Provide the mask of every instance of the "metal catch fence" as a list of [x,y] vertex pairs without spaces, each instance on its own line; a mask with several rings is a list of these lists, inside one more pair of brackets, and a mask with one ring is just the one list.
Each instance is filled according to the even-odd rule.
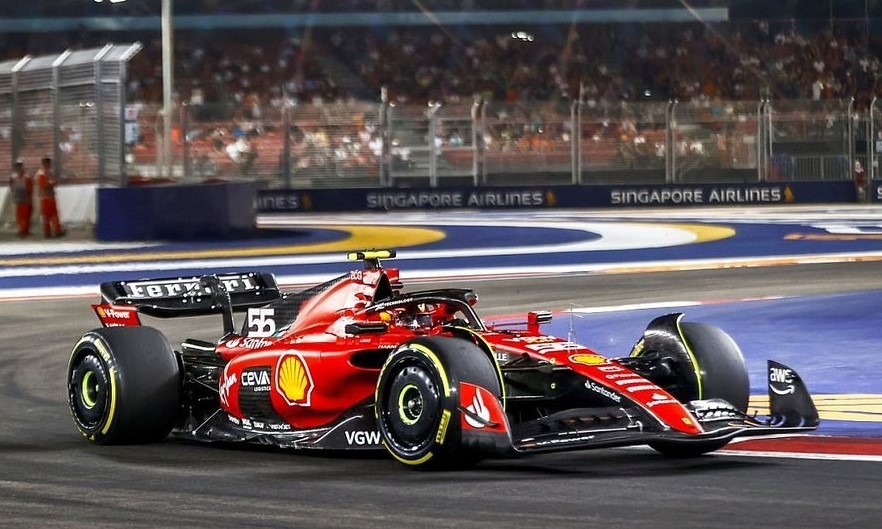
[[126,99],[127,63],[140,49],[139,44],[126,44],[0,63],[0,165],[23,157],[32,168],[47,154],[54,157],[62,182],[97,181],[103,185],[127,185],[136,180],[191,183],[219,180],[249,180],[273,187],[358,187],[544,184],[730,182],[801,180],[844,180],[853,178],[857,162],[870,178],[878,176],[882,145],[882,111],[875,100],[868,108],[859,108],[850,100],[797,101],[787,100],[731,101],[711,99],[686,102],[644,101],[637,102],[584,98],[554,102],[500,102],[479,98],[460,104],[400,105],[381,95],[379,101],[297,102],[284,96],[271,99],[265,94],[248,94],[244,99],[216,105],[193,101],[173,108],[171,163],[162,161],[163,118],[160,107]]
[[53,157],[61,182],[96,181],[102,183],[125,184],[126,165],[124,145],[124,124],[126,64],[141,48],[140,44],[108,45],[104,47],[78,51],[66,51],[59,55],[35,57],[0,63],[0,163],[9,166],[13,160],[22,158],[32,170],[43,156]]

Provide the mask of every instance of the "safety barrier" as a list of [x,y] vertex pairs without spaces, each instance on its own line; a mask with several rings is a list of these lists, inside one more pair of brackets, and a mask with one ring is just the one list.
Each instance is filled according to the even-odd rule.
[[251,235],[255,227],[255,209],[256,187],[251,183],[181,186],[139,186],[123,188],[101,188],[97,190],[97,216],[96,235],[99,240],[179,240],[226,239]]
[[59,212],[59,217],[62,223],[66,225],[94,225],[96,220],[96,195],[97,185],[93,184],[82,184],[80,185],[60,186],[56,189],[56,193]]
[[[584,186],[580,185],[546,186],[469,187],[389,189],[352,189],[334,190],[312,189],[288,190],[262,190],[258,192],[257,207],[259,213],[299,212],[479,209],[568,208],[712,206],[758,205],[855,202],[856,196],[854,184],[846,181],[822,182],[803,182],[711,184],[605,185]],[[882,185],[876,187],[878,196],[882,198]]]
[[[95,200],[97,184],[81,184],[77,185],[60,186],[56,188],[59,218],[62,224],[69,227],[86,226],[94,225],[96,219]],[[14,209],[9,194],[9,187],[0,187],[0,218],[5,225],[13,225],[15,221]],[[39,221],[39,203],[35,196],[33,219],[34,227]]]

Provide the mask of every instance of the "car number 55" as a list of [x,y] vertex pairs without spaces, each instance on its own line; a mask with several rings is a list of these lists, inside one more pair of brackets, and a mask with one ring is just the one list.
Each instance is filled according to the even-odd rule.
[[276,324],[274,318],[274,309],[258,308],[249,308],[247,313],[248,331],[248,337],[263,338],[272,336],[276,331]]

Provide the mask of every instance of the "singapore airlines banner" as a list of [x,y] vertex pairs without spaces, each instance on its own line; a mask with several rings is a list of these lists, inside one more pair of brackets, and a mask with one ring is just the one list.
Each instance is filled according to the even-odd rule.
[[[588,208],[716,206],[827,203],[847,203],[856,201],[854,185],[848,181],[831,182],[792,182],[733,184],[712,184],[563,186],[412,188],[343,189],[259,190],[257,198],[257,211],[261,213],[283,212],[374,211],[456,209]],[[874,188],[874,200],[882,200],[882,185]]]

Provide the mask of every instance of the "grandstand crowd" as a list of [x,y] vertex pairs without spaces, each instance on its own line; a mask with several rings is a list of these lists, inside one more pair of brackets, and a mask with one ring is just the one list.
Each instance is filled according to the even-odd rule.
[[[378,98],[382,87],[388,87],[394,100],[420,103],[469,101],[476,94],[495,101],[526,102],[571,99],[582,93],[585,99],[627,100],[757,99],[835,99],[855,97],[864,106],[881,91],[879,81],[882,40],[862,33],[860,24],[842,25],[830,30],[807,33],[792,23],[758,21],[749,23],[611,25],[435,28],[425,27],[318,29],[292,35],[284,30],[195,32],[182,30],[176,34],[176,90],[185,101],[210,102],[281,104],[282,93],[299,101]],[[158,35],[146,35],[144,51],[136,57],[130,71],[130,97],[148,103],[161,100],[161,40]],[[347,66],[347,80],[331,75],[324,66],[330,61]],[[102,36],[91,34],[82,38],[81,46],[100,45]]]
[[[282,106],[354,105],[356,101],[378,102],[382,91],[397,105],[468,105],[476,98],[514,108],[567,106],[579,98],[589,110],[641,102],[678,100],[713,108],[725,101],[791,100],[829,101],[853,98],[861,109],[882,92],[879,80],[882,39],[868,32],[863,21],[807,26],[791,20],[758,20],[725,22],[589,24],[580,25],[327,27],[255,30],[179,30],[175,32],[175,96],[203,126],[177,132],[176,138],[192,140],[200,170],[208,173],[231,161],[247,171],[256,158],[278,164],[281,146],[280,131],[267,124],[267,116],[277,116]],[[301,121],[292,139],[292,151],[300,168],[335,162],[374,166],[381,150],[375,121],[364,119],[337,126],[330,135],[326,117]],[[125,34],[127,40],[139,39],[145,47],[129,64],[128,99],[136,105],[157,105],[162,99],[162,42],[158,32]],[[81,30],[58,36],[30,36],[26,41],[0,40],[5,58],[60,52],[59,45],[82,49],[119,39],[122,35]],[[308,12],[318,4],[308,0],[262,1],[205,0],[184,3],[180,15],[207,9],[215,12]],[[432,2],[434,10],[570,9],[583,3],[576,0],[508,1],[474,0]],[[484,138],[489,146],[553,150],[548,134],[540,137],[527,127],[522,130],[499,129],[497,136]],[[323,2],[320,10],[372,11],[415,10],[422,4],[408,0]],[[592,2],[592,7],[676,7],[682,3],[670,0]],[[122,14],[152,14],[134,2],[113,5]],[[20,3],[8,16],[27,16],[42,2]],[[444,130],[438,142],[462,142],[462,130]],[[76,9],[70,1],[52,3],[57,16]],[[627,114],[612,133],[633,134]],[[152,123],[143,127],[137,143],[150,144]],[[707,0],[692,6],[713,7],[727,2]],[[642,149],[652,157],[657,147],[649,140]],[[548,116],[527,115],[529,120],[547,121]],[[567,131],[557,127],[557,140],[567,137]],[[406,164],[408,152],[395,153]]]
[[[448,0],[432,0],[428,2],[416,2],[412,0],[336,0],[332,1],[300,0],[188,0],[177,2],[174,7],[175,15],[203,14],[207,13],[228,14],[330,12],[396,12],[417,11],[429,8],[434,11],[524,10],[545,9],[619,8],[682,8],[682,0]],[[103,6],[81,0],[33,0],[29,2],[18,2],[7,7],[4,16],[17,17],[74,16],[111,14],[115,16],[135,16],[159,13],[159,2],[121,2]],[[693,7],[715,7],[730,4],[731,0],[690,0],[689,5]]]
[[[250,93],[268,105],[283,92],[300,100],[378,97],[381,86],[388,86],[396,99],[416,102],[469,100],[475,93],[497,101],[542,101],[576,97],[584,86],[587,98],[619,100],[712,98],[754,100],[764,97],[787,99],[853,98],[866,102],[876,94],[882,38],[870,31],[869,19],[832,19],[833,9],[854,8],[838,14],[856,15],[858,1],[830,0],[830,25],[787,18],[765,19],[734,15],[742,4],[758,14],[768,2],[713,0],[492,0],[435,0],[427,3],[410,0],[350,0],[335,2],[308,0],[195,0],[175,3],[175,15],[297,13],[532,10],[684,8],[727,7],[731,13],[730,22],[675,22],[563,25],[537,24],[533,27],[472,25],[336,27],[188,30],[175,30],[176,89],[184,101],[195,92],[198,101],[242,103]],[[161,94],[161,40],[159,32],[92,31],[84,27],[64,33],[0,34],[0,59],[58,53],[65,47],[76,49],[138,39],[146,45],[132,69],[131,95],[142,102],[159,101]],[[80,0],[38,0],[10,3],[0,17],[158,16],[158,2],[97,3]],[[362,83],[343,83],[325,68],[329,58],[343,62]],[[819,4],[828,2],[780,2],[778,15],[785,13],[784,4]],[[879,2],[868,2],[879,12]]]

